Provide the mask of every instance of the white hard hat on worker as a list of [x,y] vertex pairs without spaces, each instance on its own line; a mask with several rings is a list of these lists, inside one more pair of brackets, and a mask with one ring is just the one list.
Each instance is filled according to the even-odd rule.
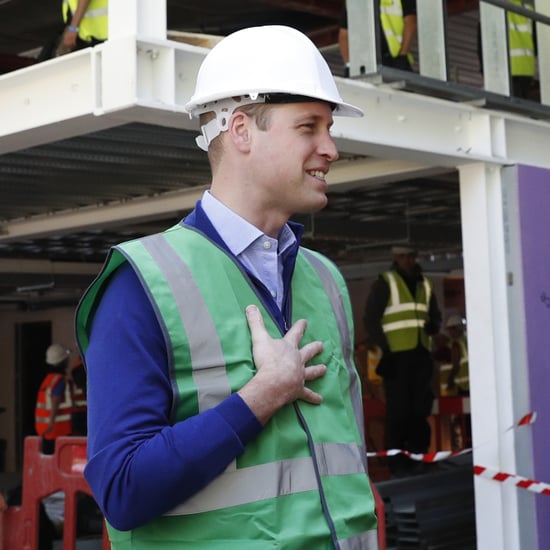
[[201,127],[202,135],[197,138],[198,147],[206,151],[211,141],[227,128],[233,111],[240,106],[255,103],[288,103],[307,100],[320,100],[331,104],[335,115],[358,117],[364,115],[360,109],[343,101],[328,65],[318,49],[308,37],[293,28],[282,26],[263,26],[244,29],[227,36],[208,53],[199,70],[195,91],[185,108],[193,118],[207,112],[214,112],[217,116]]

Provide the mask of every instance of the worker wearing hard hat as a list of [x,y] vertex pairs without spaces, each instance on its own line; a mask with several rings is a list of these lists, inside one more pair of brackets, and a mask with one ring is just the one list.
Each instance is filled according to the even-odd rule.
[[49,346],[46,351],[45,359],[49,372],[44,378],[38,390],[35,412],[35,427],[37,434],[43,437],[43,449],[45,453],[52,454],[54,450],[55,439],[60,436],[69,435],[72,430],[72,399],[69,386],[66,382],[65,373],[68,362],[70,351],[60,344],[55,343]]
[[[393,262],[389,269],[380,275],[371,286],[365,307],[364,320],[366,330],[383,352],[377,371],[383,378],[386,401],[386,443],[388,449],[398,449],[416,453],[425,453],[429,450],[431,431],[428,419],[431,413],[433,398],[432,385],[433,363],[431,352],[431,337],[439,332],[441,315],[431,280],[423,274],[417,259],[417,250],[410,246],[394,246],[392,250]],[[390,470],[394,476],[402,476],[418,472],[417,465],[404,454],[399,454],[389,459]]]
[[187,548],[377,548],[376,518],[366,465],[360,386],[353,363],[351,306],[344,279],[332,263],[319,254],[299,247],[302,226],[288,221],[291,214],[315,212],[327,204],[327,173],[339,154],[330,133],[334,115],[360,116],[362,111],[342,101],[330,71],[319,51],[305,35],[286,26],[269,26],[243,29],[223,39],[208,53],[199,70],[195,92],[186,107],[192,117],[199,117],[201,133],[196,143],[208,153],[212,171],[211,185],[190,215],[168,231],[114,247],[101,274],[80,303],[77,314],[78,341],[87,367],[89,418],[87,479],[108,521],[112,548]]

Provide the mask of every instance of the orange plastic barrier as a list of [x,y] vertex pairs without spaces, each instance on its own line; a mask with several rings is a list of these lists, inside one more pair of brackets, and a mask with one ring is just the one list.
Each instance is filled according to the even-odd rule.
[[[0,550],[38,550],[39,518],[39,504],[43,498],[57,491],[64,491],[65,495],[63,550],[76,550],[77,493],[91,494],[90,488],[82,474],[86,463],[86,437],[59,437],[56,441],[55,455],[42,455],[42,441],[40,437],[28,437],[25,439],[22,496],[22,506],[7,506],[0,494]],[[373,483],[371,483],[378,523],[378,538],[379,550],[386,550],[385,515],[384,502]],[[103,550],[111,550],[105,527],[103,531]]]
[[[457,396],[443,396],[434,400],[432,412],[432,416],[434,420],[435,428],[435,450],[443,450],[444,444],[444,431],[449,430],[449,426],[443,422],[444,417],[448,419],[454,415],[459,419],[461,436],[462,441],[465,442],[469,440],[467,424],[467,417],[470,413],[470,401],[469,397]],[[469,446],[470,442],[465,446]]]
[[[460,422],[462,441],[468,441],[467,417],[470,413],[470,400],[468,397],[450,396],[442,396],[434,399],[431,417],[433,424],[433,434],[434,438],[432,442],[433,452],[437,451],[446,450],[448,442],[445,439],[445,430],[450,430],[443,420],[456,416]],[[365,420],[365,429],[367,441],[367,447],[369,451],[381,451],[385,449],[384,434],[384,429],[382,429],[381,434],[374,434],[373,428],[379,426],[372,423],[385,418],[386,413],[384,401],[376,398],[368,397],[363,397],[363,408]],[[375,471],[375,481],[381,480],[376,478],[379,472]],[[376,441],[373,435],[378,435]]]
[[[56,440],[55,454],[51,455],[42,455],[42,441],[40,437],[26,437],[24,447],[24,458],[22,492],[22,504],[18,506],[6,506],[4,499],[0,500],[0,550],[34,550],[38,549],[39,517],[39,505],[43,498],[57,491],[64,491],[65,497],[63,543],[63,550],[76,550],[77,500],[77,493],[92,494],[83,474],[83,470],[86,463],[86,445],[87,441],[85,437],[61,437]],[[110,550],[110,545],[104,525],[103,532],[103,550]]]

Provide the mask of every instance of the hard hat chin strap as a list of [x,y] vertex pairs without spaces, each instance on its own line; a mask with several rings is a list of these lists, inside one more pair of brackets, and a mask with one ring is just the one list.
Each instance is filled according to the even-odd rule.
[[265,95],[255,93],[244,96],[240,96],[236,98],[227,98],[209,103],[203,105],[200,113],[215,112],[215,117],[205,124],[201,126],[201,135],[197,136],[196,142],[200,149],[207,151],[210,144],[219,134],[227,130],[230,118],[235,110],[239,107],[250,104],[265,103]]

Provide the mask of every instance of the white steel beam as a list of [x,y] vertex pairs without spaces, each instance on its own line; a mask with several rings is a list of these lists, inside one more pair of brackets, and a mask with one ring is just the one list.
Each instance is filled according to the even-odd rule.
[[[38,238],[70,231],[82,231],[150,220],[177,214],[192,209],[206,187],[198,186],[191,189],[184,189],[150,197],[143,197],[118,203],[89,206],[67,211],[61,211],[19,220],[15,220],[2,224],[0,234],[0,242],[8,242],[25,238]],[[331,190],[346,190],[359,186],[363,188],[370,184],[428,176],[448,172],[449,168],[433,167],[407,161],[391,161],[383,159],[362,159],[357,159],[341,161],[334,164],[329,174],[329,186]]]
[[[473,454],[474,464],[512,473],[516,472],[515,435],[514,430],[507,431],[517,420],[514,416],[511,354],[510,311],[508,295],[505,238],[506,224],[503,213],[502,167],[481,163],[460,167],[460,184],[465,286],[468,332],[471,408],[473,435]],[[502,550],[517,550],[521,548],[518,517],[518,491],[516,487],[477,477],[475,481],[477,548],[498,548]]]
[[[197,129],[197,122],[184,113],[184,106],[192,94],[198,67],[208,50],[197,46],[164,40],[142,40],[128,36],[110,39],[102,45],[0,76],[0,121],[0,154],[128,122],[155,123],[193,130]],[[366,114],[364,118],[335,117],[334,133],[340,150],[363,155],[408,160],[432,165],[451,166],[480,161],[503,163],[528,163],[535,166],[548,167],[550,163],[548,123],[513,114],[486,110],[479,107],[373,85],[359,80],[337,79],[341,93],[346,100],[363,108]],[[531,136],[527,141],[516,140],[513,136]]]
[[447,167],[437,167],[421,164],[417,162],[389,159],[371,158],[361,158],[338,161],[332,166],[328,176],[329,187],[331,191],[342,191],[358,187],[364,188],[370,185],[388,182],[395,182],[409,179],[433,176],[437,174],[446,173],[451,170]]
[[356,80],[337,78],[339,88],[345,100],[362,108],[366,115],[362,118],[336,117],[332,133],[336,140],[340,150],[360,154],[417,161],[426,164],[455,166],[480,161],[502,164],[513,163],[527,163],[535,166],[550,167],[550,158],[547,152],[550,148],[550,127],[547,121],[538,121],[511,113],[491,111],[469,104],[463,104],[374,85]]
[[84,275],[97,275],[101,265],[100,263],[72,262],[55,262],[48,260],[41,260],[19,259],[3,258],[0,262],[0,273],[34,274],[43,273],[51,274],[53,277],[57,274]]
[[123,202],[106,205],[98,205],[33,217],[26,219],[12,221],[2,225],[2,230],[0,234],[0,242],[8,242],[25,238],[38,238],[70,231],[85,231],[98,227],[105,228],[137,221],[145,221],[165,216],[169,214],[191,210],[204,191],[205,187],[195,187],[191,189],[173,192],[151,197],[143,197]]

